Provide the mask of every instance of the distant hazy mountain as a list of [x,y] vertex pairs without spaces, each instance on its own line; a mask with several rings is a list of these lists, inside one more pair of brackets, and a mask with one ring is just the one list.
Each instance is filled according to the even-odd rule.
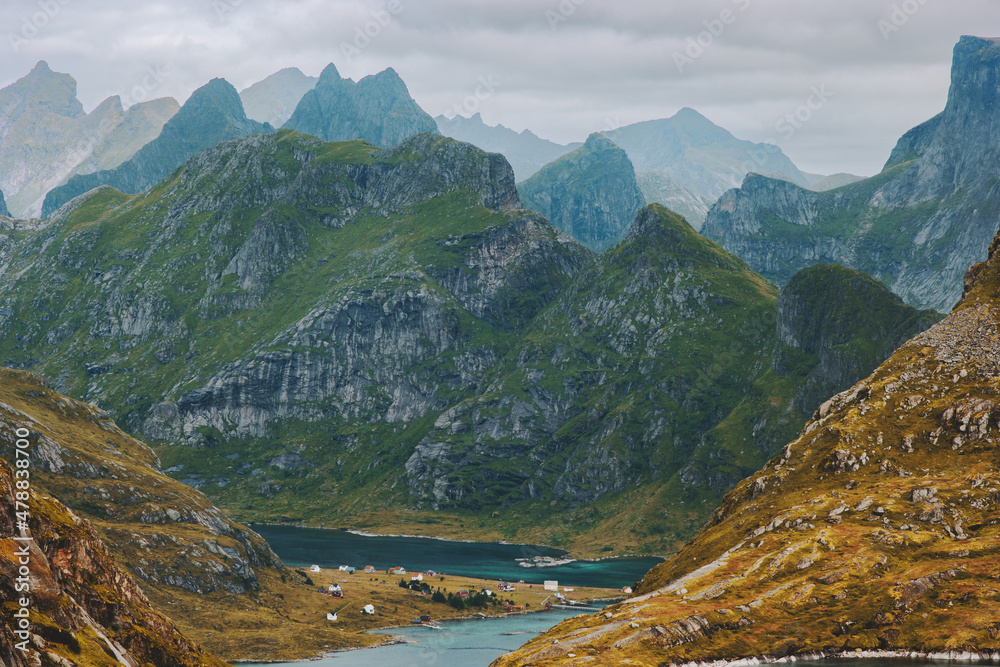
[[158,137],[117,168],[73,177],[64,185],[51,191],[45,198],[42,213],[46,217],[73,198],[101,185],[109,185],[123,192],[133,194],[143,191],[158,182],[193,155],[220,142],[254,134],[273,132],[273,127],[247,119],[239,96],[233,86],[223,79],[215,79],[195,91],[184,105],[164,126]]
[[585,145],[543,167],[538,173],[517,186],[525,207],[543,214],[556,226],[595,251],[601,252],[619,242],[638,213],[646,204],[636,180],[635,171],[624,150],[602,135],[595,133],[588,138]]
[[[164,125],[179,111],[180,105],[172,98],[161,98],[136,104],[124,111],[119,122],[114,128],[95,143],[91,155],[78,166],[75,173],[85,174],[117,167],[130,158],[140,149],[158,136]],[[119,98],[115,97],[112,100],[117,104]]]
[[811,192],[782,181],[755,175],[719,200],[710,213],[702,232],[742,258],[766,277],[782,285],[801,268],[818,263],[839,263],[868,273],[883,281],[910,304],[946,311],[960,298],[967,267],[985,255],[997,229],[1000,208],[1000,191],[996,186],[1000,160],[1000,125],[996,122],[1000,99],[1000,40],[963,37],[955,48],[950,92],[944,112],[906,133],[899,141],[880,175],[825,193]]
[[364,78],[357,82],[341,77],[332,62],[323,71],[315,87],[304,94],[291,117],[283,126],[329,141],[340,141],[362,139],[377,146],[388,147],[398,144],[405,138],[424,132],[437,133],[437,126],[433,119],[412,99],[404,82],[392,68]]
[[805,174],[811,181],[808,188],[814,191],[821,192],[831,190],[863,180],[865,177],[855,175],[848,173],[838,173],[827,176],[811,174]]
[[82,105],[76,97],[76,82],[70,75],[53,72],[43,60],[28,75],[0,91],[0,187],[6,192],[10,210],[16,217],[30,217],[40,215],[44,194],[76,173],[117,166],[154,137],[177,108],[173,99],[155,100],[123,110],[119,97],[108,98],[89,114],[84,113]]
[[318,81],[318,77],[308,77],[297,68],[292,67],[281,70],[252,85],[239,93],[248,118],[280,128],[290,117],[304,94],[313,88]]
[[791,181],[807,187],[810,181],[781,151],[777,146],[740,140],[692,109],[683,108],[670,118],[637,123],[604,133],[607,137],[626,150],[638,173],[660,169],[682,186],[701,197],[714,201],[729,189],[739,186],[748,172],[784,174]]
[[519,133],[502,125],[491,126],[484,123],[481,114],[477,113],[469,119],[458,115],[451,119],[441,116],[435,118],[439,132],[444,135],[472,144],[484,150],[503,154],[512,165],[517,182],[523,181],[534,174],[545,165],[581,146],[579,142],[561,145],[539,137],[527,129]]
[[653,202],[662,204],[671,210],[684,216],[695,229],[699,230],[714,200],[690,190],[682,185],[661,169],[656,169],[636,174],[638,184],[647,202]]

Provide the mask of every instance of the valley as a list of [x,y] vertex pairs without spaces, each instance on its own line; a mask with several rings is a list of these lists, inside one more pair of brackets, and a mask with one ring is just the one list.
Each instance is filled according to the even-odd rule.
[[[453,107],[469,117],[428,114],[425,89],[435,77],[405,58],[376,70],[367,58],[384,48],[410,48],[379,33],[420,34],[436,7],[389,10],[364,19],[379,30],[350,57],[301,70],[280,59],[265,79],[254,62],[207,77],[202,66],[179,72],[189,97],[109,96],[88,70],[77,80],[42,60],[0,88],[0,501],[0,662],[11,667],[185,667],[320,660],[318,664],[681,665],[838,658],[1000,660],[997,433],[1000,428],[1000,245],[996,140],[1000,39],[962,36],[953,48],[946,108],[900,137],[880,173],[867,177],[806,172],[775,144],[743,140],[691,107],[642,107],[561,143],[485,120],[492,95],[526,95],[520,80],[477,75],[482,84]],[[219,25],[222,31],[269,23],[247,6]],[[592,113],[559,89],[567,128]],[[704,108],[746,130],[747,122],[721,103]],[[180,84],[150,66],[164,95]],[[718,51],[697,66],[715,68]]]

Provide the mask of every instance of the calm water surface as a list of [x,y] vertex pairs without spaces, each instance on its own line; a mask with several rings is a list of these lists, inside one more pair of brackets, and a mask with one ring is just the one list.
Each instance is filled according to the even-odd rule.
[[388,567],[400,565],[411,571],[431,570],[456,575],[498,580],[509,579],[537,584],[547,579],[557,579],[561,585],[617,588],[634,583],[662,559],[651,557],[621,558],[596,561],[577,561],[561,566],[538,568],[521,568],[515,559],[542,556],[560,557],[566,552],[551,548],[528,545],[444,541],[426,538],[361,536],[343,531],[287,526],[254,526],[286,564],[295,567],[306,567],[313,564],[326,568],[351,565],[360,569],[371,564],[383,573]]
[[579,612],[554,610],[504,618],[455,621],[444,621],[442,630],[423,628],[404,628],[374,631],[372,633],[401,635],[414,643],[339,653],[315,662],[273,664],[269,667],[407,667],[485,667],[502,654],[511,651],[565,619]]

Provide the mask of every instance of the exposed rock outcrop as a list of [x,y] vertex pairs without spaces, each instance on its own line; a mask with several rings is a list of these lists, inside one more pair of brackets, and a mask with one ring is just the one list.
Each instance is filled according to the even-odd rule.
[[[623,242],[601,255],[591,253],[520,203],[511,168],[501,156],[427,132],[384,150],[359,140],[333,144],[284,130],[223,143],[194,157],[148,194],[130,197],[107,187],[83,196],[39,225],[0,227],[0,359],[50,375],[59,389],[108,407],[126,428],[152,442],[175,476],[225,504],[264,518],[357,523],[386,508],[436,509],[454,514],[501,508],[498,536],[551,543],[549,531],[564,521],[602,528],[628,520],[638,527],[618,549],[671,548],[691,535],[722,495],[779,449],[817,406],[792,404],[799,375],[771,370],[777,338],[777,291],[740,261],[695,232],[682,218],[657,205],[640,211]],[[677,500],[665,514],[655,503],[630,502],[629,509],[587,514],[580,503],[611,505],[634,490]],[[522,503],[551,521],[528,526],[516,519]],[[186,587],[214,587],[179,578]]]
[[[0,595],[6,601],[0,633],[0,659],[7,667],[30,667],[43,664],[75,665],[88,654],[108,655],[121,664],[137,667],[144,665],[167,667],[225,666],[224,662],[211,656],[181,634],[172,622],[152,609],[138,584],[119,567],[89,522],[80,518],[59,502],[30,491],[17,491],[16,482],[22,481],[6,461],[0,460]],[[24,507],[15,507],[15,497],[26,507],[24,525],[15,520]],[[21,598],[28,601],[23,625],[18,617]],[[17,421],[19,428],[27,427],[27,422]],[[34,430],[26,440],[31,441],[38,432]]]
[[144,191],[164,178],[193,155],[220,142],[254,134],[273,132],[272,127],[248,119],[236,90],[225,79],[214,79],[206,85],[196,90],[180,109],[163,126],[157,137],[116,168],[74,176],[66,184],[52,190],[46,195],[41,215],[47,217],[73,198],[103,185],[108,185],[124,193],[132,194]]
[[949,311],[961,294],[962,277],[967,267],[986,252],[995,230],[1000,198],[993,174],[1000,161],[996,112],[1000,99],[1000,41],[964,36],[955,48],[950,93],[944,112],[902,136],[880,175],[825,193],[810,192],[792,184],[758,175],[748,176],[741,188],[726,193],[711,210],[702,232],[747,262],[766,277],[782,285],[802,267],[822,263],[837,263],[872,274],[914,307]]

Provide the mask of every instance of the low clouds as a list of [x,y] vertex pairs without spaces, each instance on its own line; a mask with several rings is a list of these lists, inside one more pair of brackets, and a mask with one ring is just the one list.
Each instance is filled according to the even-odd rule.
[[[727,0],[655,2],[644,0],[180,0],[135,3],[124,0],[6,0],[0,9],[3,32],[0,85],[12,83],[41,59],[78,80],[80,97],[88,111],[110,94],[130,95],[154,70],[162,74],[149,96],[172,96],[181,101],[214,76],[222,76],[241,89],[282,68],[294,66],[313,76],[332,60],[344,76],[358,78],[392,66],[402,75],[415,99],[433,116],[454,109],[473,96],[483,77],[497,83],[490,95],[475,98],[474,105],[488,123],[500,123],[562,142],[580,140],[593,131],[672,114],[690,105],[743,139],[775,139],[802,169],[817,172],[851,171],[866,174],[878,171],[899,135],[942,109],[947,95],[951,50],[961,34],[1000,34],[991,0],[839,0],[835,3],[794,0]],[[832,93],[790,136],[782,122],[806,105],[817,85]]]

